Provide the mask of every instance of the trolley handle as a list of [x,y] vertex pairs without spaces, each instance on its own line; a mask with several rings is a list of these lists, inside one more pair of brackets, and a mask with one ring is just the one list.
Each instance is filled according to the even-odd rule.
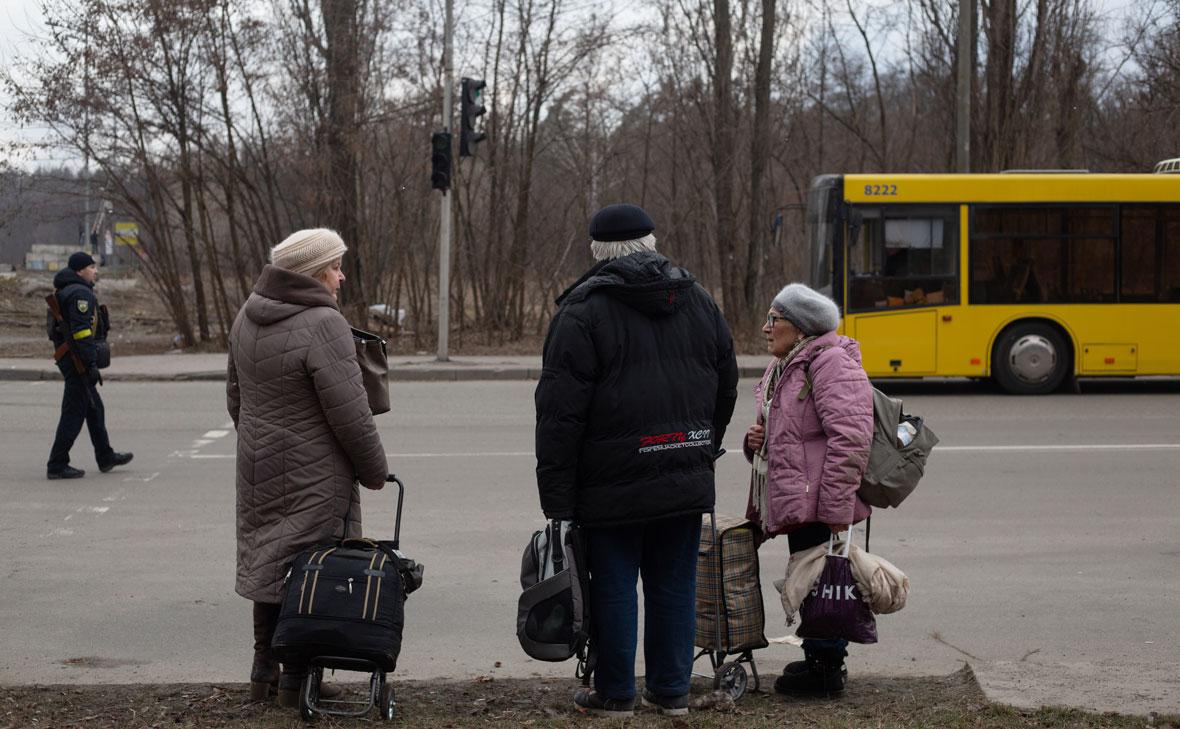
[[392,548],[396,550],[400,548],[400,531],[403,505],[405,488],[403,482],[393,473],[387,475],[386,480],[387,483],[395,483],[398,488],[398,495],[395,526],[394,537],[392,541]]

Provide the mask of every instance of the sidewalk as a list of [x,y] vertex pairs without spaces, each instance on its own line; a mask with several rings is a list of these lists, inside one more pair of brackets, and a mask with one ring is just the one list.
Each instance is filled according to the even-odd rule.
[[[432,355],[390,357],[390,381],[536,380],[540,377],[541,356],[457,356],[441,363]],[[171,354],[114,357],[110,367],[102,372],[104,381],[225,381],[226,373],[226,354],[189,354],[175,353]],[[0,358],[0,381],[60,380],[61,376],[53,362],[47,358]],[[761,355],[737,357],[741,377],[758,377],[763,374],[768,358]]]

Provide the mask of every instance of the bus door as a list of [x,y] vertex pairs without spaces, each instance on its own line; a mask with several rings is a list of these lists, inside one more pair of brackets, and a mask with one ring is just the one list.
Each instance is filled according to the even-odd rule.
[[865,370],[871,376],[907,376],[930,375],[938,372],[940,308],[959,305],[959,217],[958,206],[950,205],[896,205],[855,206],[861,222],[859,234],[848,244],[845,333],[859,341]]

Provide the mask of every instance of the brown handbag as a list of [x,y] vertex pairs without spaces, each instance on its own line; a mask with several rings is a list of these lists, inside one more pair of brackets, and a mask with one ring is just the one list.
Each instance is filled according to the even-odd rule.
[[356,328],[352,328],[357,360],[361,370],[363,383],[371,411],[373,415],[382,414],[391,410],[388,386],[387,341],[379,336]]

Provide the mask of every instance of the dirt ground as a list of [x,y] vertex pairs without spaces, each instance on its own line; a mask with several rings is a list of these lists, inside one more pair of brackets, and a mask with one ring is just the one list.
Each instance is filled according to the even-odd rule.
[[[106,305],[111,313],[112,330],[110,336],[113,356],[160,354],[176,350],[174,343],[176,332],[165,308],[144,279],[133,272],[114,273],[102,271],[96,291],[100,302]],[[17,270],[12,272],[0,272],[0,357],[49,357],[52,349],[45,333],[45,296],[53,291],[52,282],[54,272]],[[450,354],[454,356],[485,356],[540,355],[545,332],[529,332],[520,339],[509,342],[496,334],[476,330],[469,326],[463,329],[455,328],[448,342]],[[390,355],[433,354],[436,350],[436,332],[433,325],[417,335],[408,330],[395,334],[379,320],[370,320],[370,329],[388,338]],[[763,352],[765,343],[756,332],[734,332],[739,353],[758,354]],[[220,351],[220,344],[213,342],[197,346],[199,351]]]
[[[176,350],[176,332],[166,309],[144,279],[132,272],[112,273],[103,271],[96,289],[100,303],[105,304],[111,313],[111,334],[112,354],[116,356],[158,354]],[[54,272],[21,270],[0,273],[0,357],[48,357],[53,350],[44,332],[46,307],[43,298],[53,291],[52,282]],[[530,334],[517,341],[503,341],[494,335],[456,328],[449,341],[450,353],[457,356],[540,354],[544,335]],[[436,348],[436,331],[423,332],[416,338],[411,330],[395,335],[379,321],[372,320],[369,328],[389,338],[390,355],[433,354]],[[220,351],[219,342],[198,345],[198,351]]]
[[[575,680],[528,679],[435,682],[394,680],[399,709],[394,725],[412,729],[453,729],[471,727],[551,727],[556,729],[623,726],[635,728],[764,729],[790,727],[824,729],[874,727],[995,727],[1004,729],[1043,727],[1180,729],[1180,717],[1137,717],[1052,708],[1035,710],[1015,709],[988,703],[968,667],[946,677],[922,678],[854,677],[842,699],[791,700],[765,691],[749,692],[737,702],[712,692],[707,679],[694,686],[693,710],[687,718],[664,718],[647,708],[629,720],[588,719],[571,710],[571,696],[578,685]],[[0,688],[0,729],[65,729],[230,728],[280,729],[304,726],[295,710],[283,710],[271,704],[250,703],[246,684],[188,684],[170,685],[37,686]],[[325,728],[366,726],[378,721],[374,711],[368,719],[318,717],[314,725]],[[361,696],[364,684],[345,684],[350,696]]]
[[[123,355],[163,353],[172,348],[173,329],[162,304],[143,280],[134,275],[103,274],[99,281],[97,291],[100,303],[106,304],[112,315],[112,329],[110,336],[113,351]],[[51,357],[52,347],[45,332],[45,296],[53,292],[52,281],[54,272],[32,271],[0,272],[0,357]]]

